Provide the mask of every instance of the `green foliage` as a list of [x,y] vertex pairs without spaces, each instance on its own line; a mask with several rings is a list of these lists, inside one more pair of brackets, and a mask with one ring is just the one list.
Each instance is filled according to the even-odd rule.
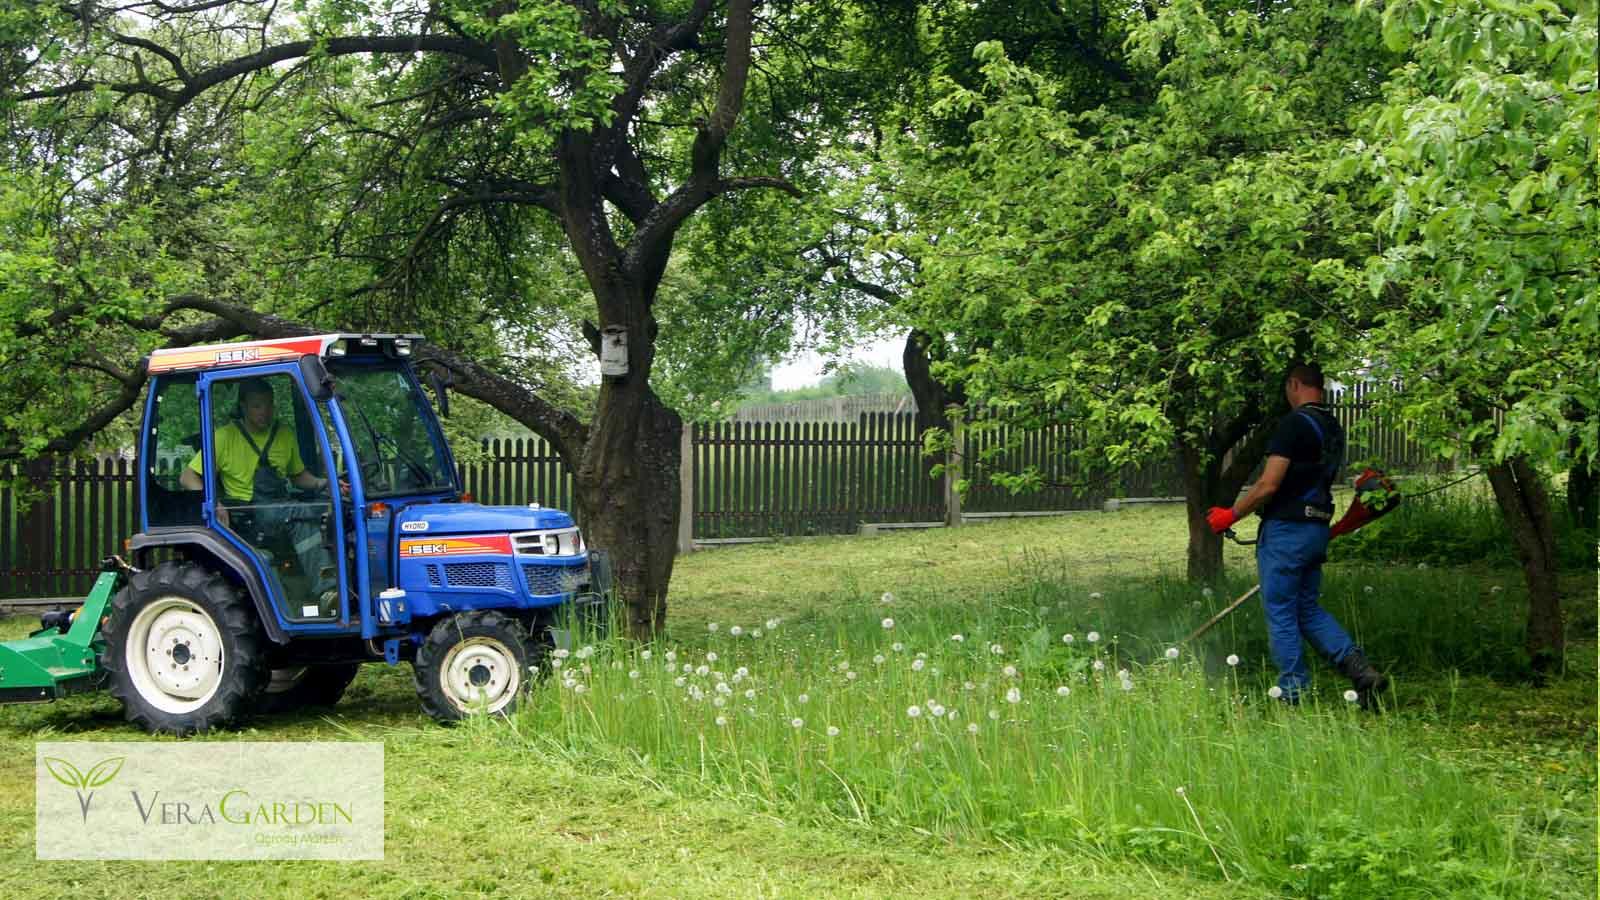
[[[1387,300],[1380,326],[1369,332],[1367,353],[1384,371],[1406,378],[1404,394],[1390,402],[1441,452],[1453,454],[1458,436],[1479,458],[1499,460],[1520,453],[1557,471],[1600,455],[1600,383],[1592,376],[1600,348],[1600,269],[1595,266],[1595,235],[1600,232],[1600,201],[1594,180],[1600,95],[1596,80],[1596,11],[1593,3],[1404,0],[1383,4],[1383,33],[1390,46],[1409,49],[1408,62],[1384,84],[1384,102],[1365,115],[1356,157],[1376,176],[1383,250],[1368,267],[1371,290]],[[1587,412],[1587,424],[1575,424],[1574,411]],[[1502,411],[1503,426],[1490,417]]]
[[1012,62],[997,43],[977,50],[987,81],[983,90],[949,87],[935,110],[971,115],[970,145],[945,151],[908,139],[893,148],[903,195],[915,210],[914,224],[884,242],[918,262],[920,282],[911,302],[913,319],[930,332],[954,336],[961,355],[935,371],[960,381],[974,400],[1022,423],[1062,411],[1083,434],[1075,452],[1083,465],[1117,466],[1192,447],[1214,463],[1233,441],[1223,435],[1262,421],[1276,397],[1279,373],[1295,356],[1341,361],[1352,337],[1343,317],[1360,296],[1358,274],[1373,240],[1360,177],[1335,167],[1365,82],[1392,59],[1372,34],[1375,17],[1335,5],[1276,11],[1264,19],[1245,13],[1215,13],[1190,2],[1166,6],[1128,37],[1132,60],[1159,86],[1153,103],[1136,111],[1070,108],[1070,91],[1052,79]]

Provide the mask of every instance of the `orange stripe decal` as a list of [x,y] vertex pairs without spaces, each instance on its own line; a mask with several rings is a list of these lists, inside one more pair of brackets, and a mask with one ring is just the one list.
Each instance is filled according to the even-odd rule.
[[496,554],[509,555],[513,552],[510,535],[490,535],[453,538],[436,538],[401,540],[398,554],[403,558]]

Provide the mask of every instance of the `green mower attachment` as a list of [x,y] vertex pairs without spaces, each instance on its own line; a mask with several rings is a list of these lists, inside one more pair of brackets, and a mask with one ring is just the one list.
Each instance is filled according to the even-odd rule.
[[101,620],[120,579],[130,567],[117,556],[102,561],[102,570],[77,614],[57,624],[50,624],[31,633],[28,638],[0,643],[0,703],[49,702],[70,694],[96,690],[102,686],[103,676],[98,660],[103,644],[99,634]]

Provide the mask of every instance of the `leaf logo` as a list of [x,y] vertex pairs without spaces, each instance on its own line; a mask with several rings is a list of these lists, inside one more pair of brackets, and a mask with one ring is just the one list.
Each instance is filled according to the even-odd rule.
[[100,761],[84,772],[67,760],[46,756],[43,761],[50,775],[58,782],[75,790],[79,801],[81,814],[85,823],[95,789],[110,783],[119,773],[126,759],[119,756]]

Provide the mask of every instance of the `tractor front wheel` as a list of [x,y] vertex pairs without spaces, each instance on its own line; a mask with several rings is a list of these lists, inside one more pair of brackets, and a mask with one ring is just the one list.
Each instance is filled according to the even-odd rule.
[[509,713],[514,710],[526,685],[529,661],[527,632],[518,621],[496,611],[471,611],[438,621],[417,651],[413,666],[416,688],[425,712],[441,722],[453,722],[478,713]]
[[230,723],[251,712],[268,676],[261,628],[249,603],[228,580],[196,563],[165,562],[150,570],[134,573],[112,600],[101,661],[112,694],[124,704],[126,718],[151,733],[194,734]]

